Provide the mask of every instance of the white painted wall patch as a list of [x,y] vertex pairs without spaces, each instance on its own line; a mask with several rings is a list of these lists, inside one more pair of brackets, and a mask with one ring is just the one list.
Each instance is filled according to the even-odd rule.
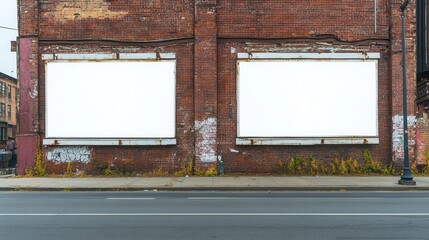
[[235,153],[239,153],[239,151],[235,149],[230,148],[230,152]]
[[203,121],[196,121],[195,125],[197,132],[202,138],[202,139],[197,145],[196,153],[202,162],[215,162],[217,158],[216,155],[214,145],[215,147],[216,142],[217,120],[216,118],[209,118]]

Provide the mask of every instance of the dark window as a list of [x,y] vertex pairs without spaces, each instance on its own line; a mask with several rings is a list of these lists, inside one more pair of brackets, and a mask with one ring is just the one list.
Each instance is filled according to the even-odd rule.
[[12,89],[13,88],[9,85],[7,85],[7,96],[9,101],[11,101],[11,97],[12,93],[11,95]]
[[5,104],[4,103],[0,103],[0,116],[3,117],[5,116]]
[[2,91],[2,96],[5,97],[6,97],[6,85],[4,82],[2,85],[1,93]]
[[11,120],[12,113],[11,106],[12,105],[8,105],[7,109],[8,119]]
[[0,127],[0,141],[1,143],[5,143],[7,139],[6,136],[7,132],[7,128],[5,127]]

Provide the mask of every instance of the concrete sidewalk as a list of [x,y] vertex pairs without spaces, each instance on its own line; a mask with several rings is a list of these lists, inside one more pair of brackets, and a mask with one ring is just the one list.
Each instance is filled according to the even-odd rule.
[[399,176],[377,177],[379,176],[355,176],[351,177],[329,176],[312,177],[312,176],[287,177],[279,176],[245,176],[197,177],[140,177],[118,178],[95,177],[83,178],[19,178],[12,176],[2,176],[0,179],[0,191],[18,191],[22,190],[33,191],[143,191],[147,190],[170,191],[279,191],[339,191],[343,190],[350,191],[408,191],[412,190],[425,191],[429,191],[429,177],[416,177],[413,179],[417,181],[417,186],[404,186],[397,183],[400,178]]

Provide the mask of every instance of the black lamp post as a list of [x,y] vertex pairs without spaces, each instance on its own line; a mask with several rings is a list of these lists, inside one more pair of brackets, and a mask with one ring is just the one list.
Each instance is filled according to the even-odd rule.
[[401,12],[402,34],[402,61],[403,83],[403,119],[404,141],[404,163],[403,172],[401,178],[398,183],[402,185],[416,185],[416,181],[414,181],[411,173],[409,161],[408,131],[407,110],[407,102],[406,68],[406,59],[405,36],[405,27],[404,12],[406,8],[409,3],[409,0],[405,0],[400,7]]

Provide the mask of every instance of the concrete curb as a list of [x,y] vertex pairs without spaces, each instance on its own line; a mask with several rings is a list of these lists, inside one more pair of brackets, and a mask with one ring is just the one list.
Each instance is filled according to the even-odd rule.
[[420,177],[416,178],[417,184],[413,186],[399,185],[398,182],[399,177],[339,177],[335,176],[317,177],[271,177],[246,176],[242,177],[221,177],[217,178],[205,177],[178,177],[138,178],[140,177],[120,178],[6,178],[0,179],[0,191],[156,191],[261,191],[429,191],[429,177]]
[[271,191],[339,191],[429,191],[429,187],[403,186],[388,187],[382,186],[378,187],[364,186],[328,186],[292,187],[287,187],[101,187],[97,188],[91,187],[41,187],[4,187],[0,188],[0,191],[35,191],[33,192],[59,191],[66,192],[71,191],[75,192],[82,191],[90,191],[94,192],[99,191],[196,191],[194,192],[203,191],[243,191],[258,191],[262,192]]
[[9,174],[5,175],[0,175],[0,178],[11,178],[17,176],[14,174]]

